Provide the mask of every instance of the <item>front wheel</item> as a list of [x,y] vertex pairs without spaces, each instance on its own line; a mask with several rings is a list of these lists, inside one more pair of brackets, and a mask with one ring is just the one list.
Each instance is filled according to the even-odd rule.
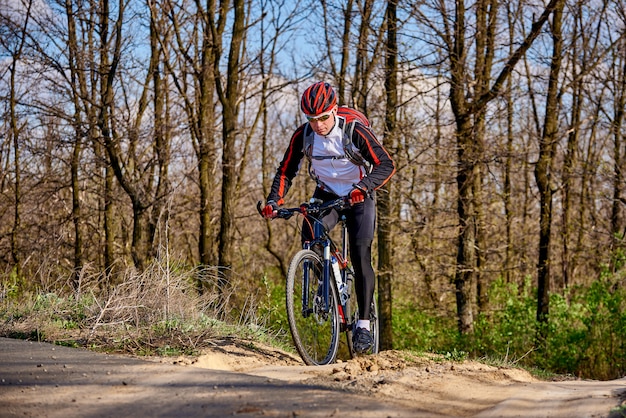
[[289,326],[295,346],[306,365],[322,365],[334,362],[338,351],[340,324],[337,290],[333,282],[329,282],[329,293],[328,306],[325,305],[322,289],[324,270],[324,262],[316,253],[310,250],[301,250],[295,255],[290,264],[288,271],[286,287],[286,303]]

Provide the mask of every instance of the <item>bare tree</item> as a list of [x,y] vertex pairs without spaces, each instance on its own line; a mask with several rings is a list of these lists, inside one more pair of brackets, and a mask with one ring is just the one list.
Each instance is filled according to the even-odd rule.
[[[351,39],[350,35],[354,2],[353,0],[347,0],[343,9],[343,20],[344,28],[343,26],[342,47],[340,68],[338,72],[334,74],[335,78],[337,81],[338,88],[337,92],[340,103],[346,103],[346,91],[348,83],[347,76],[348,67],[350,60],[350,45]],[[327,3],[323,0],[324,6]]]
[[[215,51],[214,56],[216,61],[213,66],[215,74],[216,88],[223,112],[222,125],[222,138],[223,142],[222,161],[221,216],[218,251],[219,259],[219,265],[222,270],[218,283],[219,292],[224,292],[230,281],[233,255],[233,244],[234,234],[233,225],[235,210],[236,176],[237,155],[236,150],[236,141],[238,134],[238,110],[239,104],[240,62],[245,32],[245,9],[243,0],[234,0],[234,13],[226,77],[226,86],[223,86],[221,74],[219,70],[219,59],[222,55],[222,45],[221,40],[214,44]],[[229,1],[223,1],[220,8],[219,22],[213,22],[213,15],[209,16],[210,28],[214,31],[225,23]],[[215,41],[218,37],[214,36]]]
[[[380,65],[378,57],[383,55],[378,52],[383,50],[383,46],[385,31],[381,28],[375,27],[373,17],[379,13],[374,9],[377,3],[373,0],[366,0],[362,2],[357,2],[362,8],[359,10],[360,14],[360,21],[357,44],[352,85],[352,106],[354,106],[367,114],[370,112],[368,105],[373,72]],[[380,25],[385,24],[382,19]]]
[[[610,231],[612,238],[611,246],[614,253],[625,247],[626,231],[624,224],[624,216],[626,204],[626,199],[623,194],[625,181],[624,164],[626,160],[626,152],[622,127],[625,121],[626,101],[626,41],[623,35],[619,47],[614,50],[612,56],[613,68],[611,72],[616,75],[608,80],[613,85],[612,89],[614,97],[611,125],[611,131],[613,139],[613,152],[612,199]],[[626,28],[626,15],[622,3],[622,28]],[[612,269],[616,269],[616,261],[613,257],[611,262]]]
[[[129,115],[134,113],[134,117],[128,117],[130,122],[124,127],[117,123],[119,118],[117,102],[114,92],[116,82],[125,82],[120,76],[124,35],[123,29],[126,4],[119,2],[117,19],[113,24],[113,34],[108,33],[111,27],[108,2],[101,3],[100,22],[101,45],[108,46],[102,49],[100,60],[102,78],[101,82],[103,99],[100,111],[99,123],[108,157],[116,177],[131,201],[133,210],[132,247],[132,255],[135,266],[142,272],[155,254],[153,241],[156,228],[157,216],[151,209],[159,210],[161,200],[167,198],[168,181],[167,176],[167,167],[169,163],[169,139],[166,125],[160,125],[160,121],[167,121],[166,111],[163,107],[166,91],[162,84],[162,76],[159,70],[163,53],[162,46],[158,39],[160,33],[166,31],[159,22],[153,6],[150,16],[150,60],[136,109],[126,109]],[[152,85],[154,120],[160,119],[155,126],[154,135],[155,139],[154,143],[144,144],[142,132],[144,118],[149,107],[149,91]],[[128,143],[121,146],[124,138],[128,138]]]
[[[392,202],[390,196],[390,185],[386,185],[377,192],[378,224],[378,291],[381,350],[393,349],[392,304],[393,250],[393,235],[392,231],[393,217]],[[395,141],[398,100],[397,87],[398,67],[397,60],[398,56],[397,41],[397,0],[388,0],[387,4],[386,17],[386,26],[387,30],[385,74],[386,107],[385,120],[385,138],[386,146],[392,148]]]
[[214,1],[203,2],[195,1],[195,8],[185,2],[177,3],[169,0],[164,3],[173,28],[174,57],[166,60],[178,93],[182,100],[187,121],[186,125],[191,138],[197,163],[199,198],[199,217],[198,246],[199,262],[203,267],[197,284],[201,292],[208,282],[204,274],[210,271],[207,267],[218,264],[218,240],[219,201],[215,196],[215,190],[219,188],[219,178],[215,175],[219,165],[219,148],[217,130],[219,121],[216,110],[216,93],[219,71],[222,38],[225,30],[228,10],[223,4],[219,10],[219,20],[216,24],[213,18],[218,12]]
[[70,77],[72,84],[72,100],[75,111],[73,124],[75,135],[74,146],[70,165],[72,196],[72,216],[74,227],[74,266],[73,285],[76,290],[79,286],[79,282],[78,278],[84,262],[83,257],[83,236],[81,228],[80,180],[79,173],[79,168],[83,144],[83,137],[82,132],[84,128],[83,113],[78,109],[81,109],[81,97],[87,97],[87,83],[85,79],[85,68],[83,58],[79,51],[77,30],[73,5],[69,0],[65,4],[68,26],[68,37],[69,57],[68,61],[70,72]]
[[0,42],[4,50],[8,52],[10,59],[8,67],[9,76],[8,111],[9,128],[8,133],[8,138],[13,150],[12,162],[14,171],[13,178],[13,220],[10,232],[10,250],[12,267],[18,277],[20,276],[21,262],[20,244],[21,234],[22,189],[21,184],[21,139],[23,127],[23,123],[17,111],[17,106],[21,99],[17,86],[18,73],[28,36],[29,26],[31,17],[32,1],[28,1],[25,5],[25,9],[21,19],[13,23],[9,16],[3,16],[3,23],[8,30]]
[[538,267],[538,291],[537,320],[541,323],[546,323],[548,319],[549,307],[550,275],[550,248],[552,215],[552,199],[555,188],[553,176],[553,168],[556,146],[558,141],[559,85],[562,57],[562,20],[564,4],[564,0],[560,0],[556,2],[551,25],[551,31],[553,43],[553,50],[548,90],[547,94],[545,118],[542,136],[540,139],[538,160],[535,167],[535,175],[540,197],[540,225]]
[[[339,6],[331,2],[330,8],[327,0],[319,0],[322,10],[322,23],[324,34],[324,47],[326,51],[333,51],[335,43],[335,39],[341,39],[341,45],[339,55],[339,64],[337,64],[334,54],[327,54],[328,64],[328,73],[330,73],[335,81],[338,98],[338,103],[347,103],[347,93],[349,82],[350,82],[348,72],[350,64],[352,45],[352,37],[351,33],[353,20],[355,14],[354,7],[354,0],[348,0]],[[340,33],[336,33],[335,26],[331,23],[338,20],[332,9],[341,7],[340,19],[343,25]],[[316,72],[324,72],[322,71],[316,70]]]
[[[288,35],[297,29],[298,19],[303,11],[297,4],[291,9],[286,9],[284,3],[267,0],[262,3],[262,10],[267,11],[268,22],[260,21],[260,29],[261,46],[258,58],[259,74],[262,81],[260,89],[260,103],[257,114],[261,125],[260,142],[262,169],[262,196],[264,197],[268,195],[276,164],[269,163],[272,159],[274,145],[271,140],[273,134],[277,128],[274,122],[272,105],[282,98],[279,93],[287,88],[288,83],[274,84],[273,75],[279,63],[277,55],[284,47],[283,43],[289,39]],[[281,233],[279,240],[275,240],[275,229],[269,220],[266,224],[267,238],[263,246],[279,264],[284,277],[286,276],[288,259],[295,248],[291,245],[285,245],[287,235]],[[296,197],[300,201],[305,200],[294,190]],[[284,223],[278,227],[284,232],[286,226]],[[242,169],[239,179],[245,179]],[[254,162],[254,152],[249,159]],[[284,136],[286,137],[292,133],[288,131]],[[257,149],[252,145],[252,150]]]
[[[507,78],[506,109],[506,156],[504,172],[503,198],[506,223],[506,247],[505,260],[503,268],[507,284],[511,281],[510,271],[512,263],[512,258],[513,236],[512,232],[513,214],[512,191],[512,166],[513,158],[514,128],[513,83],[511,77]],[[509,41],[509,55],[513,54],[515,24],[518,16],[518,12],[514,10],[511,2],[507,6],[507,21]]]

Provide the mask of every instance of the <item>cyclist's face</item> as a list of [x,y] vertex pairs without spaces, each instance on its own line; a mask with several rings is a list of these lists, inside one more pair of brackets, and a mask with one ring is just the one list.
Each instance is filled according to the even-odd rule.
[[335,106],[331,111],[314,117],[307,117],[312,129],[319,135],[325,136],[330,132],[334,125],[335,121],[335,115],[337,107]]

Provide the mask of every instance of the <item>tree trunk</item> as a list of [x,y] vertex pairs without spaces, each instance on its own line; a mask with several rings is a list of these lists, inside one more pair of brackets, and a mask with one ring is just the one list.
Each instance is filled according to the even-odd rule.
[[17,65],[17,58],[15,58],[11,66],[10,75],[10,136],[12,137],[13,153],[14,175],[14,204],[13,211],[14,217],[10,236],[11,260],[13,268],[17,277],[21,276],[21,258],[19,240],[21,225],[21,172],[20,131],[17,120],[17,115],[15,110],[17,101],[15,87],[15,74]]
[[[152,258],[157,255],[154,247],[154,243],[160,219],[168,220],[167,200],[171,191],[169,175],[169,169],[171,154],[170,146],[171,142],[170,121],[170,111],[166,105],[169,101],[169,90],[167,86],[166,77],[161,71],[160,57],[170,56],[166,49],[169,44],[168,39],[160,40],[159,37],[164,26],[155,8],[151,6],[151,48],[155,57],[152,72],[153,100],[154,112],[154,142],[153,147],[156,158],[156,187],[153,192],[151,212],[148,217],[148,227],[146,243],[151,247],[147,249],[148,256]],[[160,242],[167,246],[169,237],[165,236]]]
[[553,15],[552,26],[553,51],[546,103],[546,112],[543,133],[539,146],[539,157],[535,170],[535,176],[540,197],[540,220],[539,253],[537,267],[538,287],[537,322],[546,323],[548,319],[549,309],[550,275],[550,252],[553,187],[551,183],[553,161],[556,149],[558,129],[558,109],[559,105],[558,82],[562,59],[562,44],[561,29],[564,0],[559,0]]
[[[511,283],[512,248],[513,244],[512,229],[513,218],[512,189],[512,166],[513,154],[514,132],[514,122],[513,84],[510,77],[507,82],[506,113],[506,134],[507,138],[506,147],[506,154],[503,193],[504,206],[506,225],[506,242],[505,259],[503,269],[503,274],[507,283]],[[508,20],[509,48],[509,55],[513,53],[514,30],[515,14],[509,9],[507,15]],[[507,7],[511,7],[510,3]]]
[[346,103],[346,94],[347,72],[350,56],[350,33],[352,20],[353,0],[347,0],[345,5],[344,14],[344,26],[343,28],[341,62],[339,72],[337,78],[337,87],[338,100],[340,104]]
[[[476,216],[476,270],[475,274],[476,292],[476,301],[479,311],[486,310],[488,283],[485,283],[487,276],[482,274],[482,270],[486,267],[486,218],[484,212],[484,204],[483,187],[485,167],[484,147],[486,127],[486,107],[476,111],[474,115],[473,129],[474,140],[476,149],[475,172],[473,179],[473,194]],[[497,29],[496,24],[499,5],[495,0],[482,0],[477,3],[476,20],[477,30],[475,43],[476,49],[476,58],[474,67],[475,93],[480,97],[488,92],[491,81],[491,75],[493,63],[493,53]]]
[[[73,128],[75,137],[70,165],[72,200],[72,219],[74,230],[74,267],[72,277],[72,284],[75,290],[79,290],[79,282],[81,271],[83,267],[83,238],[81,230],[81,222],[80,181],[79,172],[83,137],[82,139],[83,121],[81,115],[81,97],[87,98],[87,88],[85,76],[84,60],[80,50],[77,33],[75,15],[72,2],[68,0],[65,4],[68,27],[68,41],[69,57],[68,61],[70,72],[72,101],[74,108]],[[89,132],[93,132],[90,128]]]
[[13,215],[13,223],[10,234],[10,247],[12,268],[16,276],[21,280],[21,264],[22,258],[20,250],[21,216],[21,203],[22,197],[21,174],[21,149],[20,138],[22,129],[21,129],[16,108],[19,101],[19,93],[17,87],[17,74],[27,37],[27,30],[30,20],[30,13],[33,2],[30,0],[27,4],[26,16],[23,20],[23,26],[20,28],[15,28],[16,32],[15,48],[10,51],[11,57],[8,67],[9,75],[9,140],[12,140],[13,152],[14,177],[13,194],[14,198]]
[[367,89],[369,77],[368,64],[368,40],[370,32],[370,25],[373,0],[364,0],[362,3],[362,13],[359,28],[359,34],[357,43],[353,82],[352,97],[352,105],[367,114]]
[[[198,291],[203,292],[209,281],[206,275],[207,267],[217,265],[217,230],[211,216],[217,211],[218,201],[215,195],[217,184],[215,171],[218,159],[216,147],[215,120],[216,65],[215,54],[220,53],[219,46],[223,31],[223,26],[212,25],[213,21],[210,17],[216,14],[216,3],[211,1],[205,4],[206,9],[199,9],[194,16],[179,16],[174,13],[168,16],[172,23],[174,46],[178,55],[194,57],[193,61],[182,60],[177,62],[179,67],[170,69],[170,75],[184,103],[184,111],[189,122],[189,130],[195,154],[198,173],[199,207],[198,256],[201,267],[197,281]],[[197,39],[187,40],[183,31],[185,19],[191,19],[198,28]],[[190,43],[199,45],[196,53],[189,53]],[[188,88],[190,80],[193,84],[193,88]]]
[[[113,89],[118,71],[117,67],[121,59],[124,15],[120,13],[114,26],[115,33],[110,39],[108,32],[108,10],[102,10],[101,35],[103,45],[113,45],[111,50],[105,49],[101,52],[102,78],[102,107],[100,123],[105,145],[112,169],[118,181],[132,202],[133,214],[133,225],[131,253],[135,267],[142,272],[155,256],[154,237],[158,215],[150,210],[160,211],[161,200],[167,198],[165,194],[168,187],[169,139],[167,131],[167,114],[164,109],[165,91],[160,72],[161,58],[163,56],[162,43],[159,37],[161,33],[165,32],[157,15],[154,4],[150,4],[151,8],[150,23],[150,63],[134,115],[128,118],[132,121],[125,127],[128,131],[122,132],[112,114],[117,110]],[[154,119],[162,119],[154,125],[152,134],[155,139],[151,147],[145,148],[153,153],[147,155],[142,149],[141,137],[142,124],[146,111],[149,107],[150,85],[153,87]],[[108,7],[108,3],[104,2],[103,7]]]
[[[217,209],[218,204],[215,194],[217,186],[214,172],[217,161],[215,125],[215,105],[214,101],[215,89],[215,70],[213,66],[215,61],[211,30],[205,27],[202,42],[202,59],[200,77],[198,88],[200,92],[200,99],[196,106],[198,106],[197,115],[196,152],[198,168],[200,199],[200,207],[199,216],[200,220],[199,241],[199,261],[202,267],[214,266],[218,263],[216,246],[217,238],[217,228],[211,221],[212,215]],[[215,9],[206,11],[208,13],[215,13]],[[205,286],[206,282],[200,283],[200,287]],[[216,34],[221,37],[221,32]],[[191,98],[192,103],[196,102]]]
[[103,197],[104,203],[104,217],[103,221],[104,227],[104,264],[107,277],[107,285],[110,285],[113,279],[113,269],[115,262],[115,207],[113,203],[114,174],[112,168],[109,163],[104,169],[104,186]]
[[466,74],[467,53],[465,49],[465,2],[461,0],[456,5],[455,13],[454,38],[453,43],[450,47],[451,73],[451,80],[450,99],[456,122],[456,141],[458,166],[456,178],[458,192],[457,201],[457,210],[459,222],[459,232],[457,246],[457,256],[455,276],[454,280],[457,310],[458,328],[461,334],[471,333],[473,329],[472,292],[475,278],[476,260],[476,216],[475,212],[473,190],[476,162],[471,117],[466,100],[465,80],[469,78]]
[[72,276],[72,283],[76,291],[79,287],[79,278],[83,265],[83,242],[81,230],[81,216],[80,187],[79,168],[82,145],[82,141],[79,130],[75,130],[76,135],[70,167],[71,173],[72,207],[72,218],[74,229],[74,272]]
[[[618,268],[615,255],[617,250],[625,246],[626,232],[624,229],[623,208],[626,204],[626,200],[622,195],[622,189],[626,183],[624,173],[623,163],[624,159],[624,150],[622,129],[625,117],[626,103],[626,58],[622,53],[621,57],[622,63],[622,68],[617,71],[619,78],[615,82],[617,99],[614,105],[614,119],[611,128],[613,139],[613,153],[614,157],[613,168],[613,199],[611,211],[611,219],[612,251],[614,256],[610,258],[612,271]],[[622,51],[626,51],[626,42],[622,41]]]
[[458,325],[460,334],[467,334],[473,331],[472,293],[476,270],[476,217],[473,191],[474,187],[474,177],[477,169],[475,161],[475,148],[470,122],[466,119],[461,119],[457,124],[457,148],[459,167],[456,178],[458,191],[457,209],[459,217],[460,227],[457,248],[457,262],[454,282],[456,294]]
[[[236,185],[236,173],[237,157],[235,145],[237,136],[238,117],[238,99],[240,56],[245,30],[244,25],[244,0],[234,0],[234,17],[226,80],[226,90],[222,91],[220,81],[216,78],[219,94],[223,109],[223,138],[222,173],[222,206],[218,250],[221,273],[218,279],[218,288],[222,297],[227,289],[232,273],[233,244],[234,234],[233,220],[235,211]],[[219,70],[219,65],[215,64],[215,70]],[[222,54],[216,54],[216,59]]]
[[[377,192],[378,224],[378,285],[380,346],[381,350],[393,350],[392,306],[393,252],[392,225],[393,227],[392,206],[390,196],[391,187],[388,183]],[[388,0],[386,14],[387,30],[386,61],[385,81],[386,99],[385,132],[384,136],[387,147],[391,146],[395,142],[397,104],[398,106],[397,86],[397,0]]]

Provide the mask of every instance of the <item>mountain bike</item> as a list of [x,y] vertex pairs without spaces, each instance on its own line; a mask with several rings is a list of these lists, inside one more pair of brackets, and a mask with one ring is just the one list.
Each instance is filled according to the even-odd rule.
[[[356,356],[352,342],[352,335],[358,319],[358,306],[354,286],[354,272],[349,262],[347,225],[345,216],[340,211],[350,206],[344,197],[324,203],[314,199],[295,208],[279,208],[277,218],[289,219],[295,214],[303,215],[306,224],[313,229],[313,240],[304,242],[303,248],[294,255],[289,265],[286,283],[286,306],[289,326],[294,344],[303,361],[308,365],[323,365],[335,362],[339,349],[341,331],[345,333],[350,357]],[[323,216],[336,209],[340,213],[341,247],[336,244],[322,223]],[[377,353],[379,345],[378,318],[375,299],[371,305],[370,324],[374,344],[369,353]],[[257,202],[257,209],[261,213],[261,202]]]

